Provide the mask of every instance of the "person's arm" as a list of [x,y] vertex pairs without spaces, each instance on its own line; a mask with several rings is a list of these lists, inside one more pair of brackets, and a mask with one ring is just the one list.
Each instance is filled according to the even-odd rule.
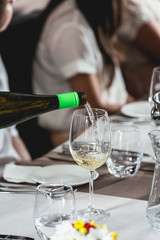
[[[101,108],[107,110],[108,113],[111,114],[116,112],[120,110],[121,106],[122,105],[112,105],[105,103],[104,104],[101,100],[101,92],[99,84],[97,77],[97,75],[93,74],[77,74],[77,75],[69,79],[70,84],[72,89],[72,91],[81,92],[81,91],[85,92],[87,96],[87,100],[89,104],[90,104],[92,108]],[[68,129],[66,132],[62,131],[51,131],[51,141],[53,145],[53,146],[57,146],[64,142],[68,139],[69,135]]]
[[26,147],[23,141],[19,135],[15,136],[12,136],[12,143],[14,148],[18,154],[21,158],[22,160],[27,161],[31,161],[31,156]]
[[160,23],[159,25],[156,23],[152,22],[148,22],[140,28],[136,38],[134,42],[145,52],[156,60],[159,61],[160,61]]
[[[86,93],[87,97],[87,101],[88,101],[92,108],[100,108],[105,109],[108,113],[109,114],[113,114],[119,111],[122,106],[123,105],[115,104],[117,105],[109,104],[106,102],[102,102],[101,97],[101,91],[99,83],[99,81],[96,74],[77,74],[77,75],[69,79],[69,81],[71,85],[72,90],[78,92],[82,91]],[[54,147],[59,145],[67,140],[69,135],[68,130],[66,132],[64,131],[51,131],[51,141]],[[135,100],[129,95],[128,94],[126,101],[126,103],[132,102]]]
[[[101,99],[101,91],[99,81],[96,74],[79,74],[70,79],[69,80],[70,83],[73,91],[82,91],[86,93],[87,97],[87,99],[92,108],[96,107],[97,108],[101,108],[106,110],[109,114],[113,114],[119,111],[122,106],[123,105],[117,104],[115,105],[104,102]],[[127,102],[130,102],[134,100],[131,96],[128,95],[127,100]]]

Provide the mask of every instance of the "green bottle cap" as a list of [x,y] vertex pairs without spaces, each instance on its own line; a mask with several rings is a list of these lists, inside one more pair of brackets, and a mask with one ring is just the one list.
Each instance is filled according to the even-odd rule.
[[69,92],[71,93],[57,94],[57,96],[59,100],[59,109],[69,108],[74,107],[78,107],[79,105],[79,96],[77,92]]

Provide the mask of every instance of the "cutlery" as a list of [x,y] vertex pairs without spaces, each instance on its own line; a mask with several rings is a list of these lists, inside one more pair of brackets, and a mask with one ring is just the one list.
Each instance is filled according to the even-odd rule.
[[[36,190],[36,186],[25,185],[17,184],[4,183],[0,183],[0,192],[7,193],[34,193]],[[78,190],[76,189],[73,191],[75,192]],[[13,184],[13,188],[12,186]]]
[[[152,158],[152,156],[147,153],[143,153],[143,157],[148,157]],[[130,155],[135,154],[137,153],[134,151],[128,151],[128,152]],[[112,151],[121,152],[121,150],[113,148],[112,147]]]
[[4,183],[0,183],[0,192],[5,192],[10,193],[8,192],[15,193],[31,193],[36,191],[36,186],[33,186],[25,184],[20,184]]
[[62,149],[62,152],[55,152],[49,153],[51,154],[46,157],[49,158],[51,160],[55,160],[68,161],[72,161],[73,162],[74,161],[70,153],[68,151],[68,155],[65,151],[65,154]]
[[5,188],[0,187],[0,193],[33,193],[36,191],[32,189],[27,189],[19,188],[15,189],[17,188],[13,189],[4,187]]
[[153,119],[149,118],[128,118],[123,116],[119,116],[113,115],[115,116],[111,116],[110,119],[111,123],[123,123],[121,122],[130,123],[147,123],[151,122],[149,123],[154,123]]
[[5,187],[20,188],[29,188],[36,189],[36,186],[33,186],[28,184],[24,184],[10,183],[0,182],[0,187]]
[[23,240],[35,240],[33,238],[22,236],[8,235],[1,235],[0,233],[0,240],[11,240],[9,239],[16,240],[16,239]]

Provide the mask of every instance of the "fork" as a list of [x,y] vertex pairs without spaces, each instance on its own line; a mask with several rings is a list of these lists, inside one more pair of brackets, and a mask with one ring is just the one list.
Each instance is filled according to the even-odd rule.
[[31,193],[36,191],[36,186],[29,185],[25,184],[21,184],[5,183],[0,183],[0,192],[5,192],[20,193]]
[[37,190],[30,189],[16,188],[13,189],[4,187],[0,187],[0,193],[33,193]]

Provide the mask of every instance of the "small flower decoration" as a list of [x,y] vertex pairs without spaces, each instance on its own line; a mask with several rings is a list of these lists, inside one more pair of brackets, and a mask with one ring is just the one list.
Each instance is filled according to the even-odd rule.
[[56,229],[55,234],[53,238],[50,239],[53,240],[116,240],[118,236],[118,234],[109,230],[105,224],[101,226],[96,224],[95,225],[95,221],[88,222],[84,222],[81,220],[79,220],[71,224],[69,222],[65,222],[57,226]]

